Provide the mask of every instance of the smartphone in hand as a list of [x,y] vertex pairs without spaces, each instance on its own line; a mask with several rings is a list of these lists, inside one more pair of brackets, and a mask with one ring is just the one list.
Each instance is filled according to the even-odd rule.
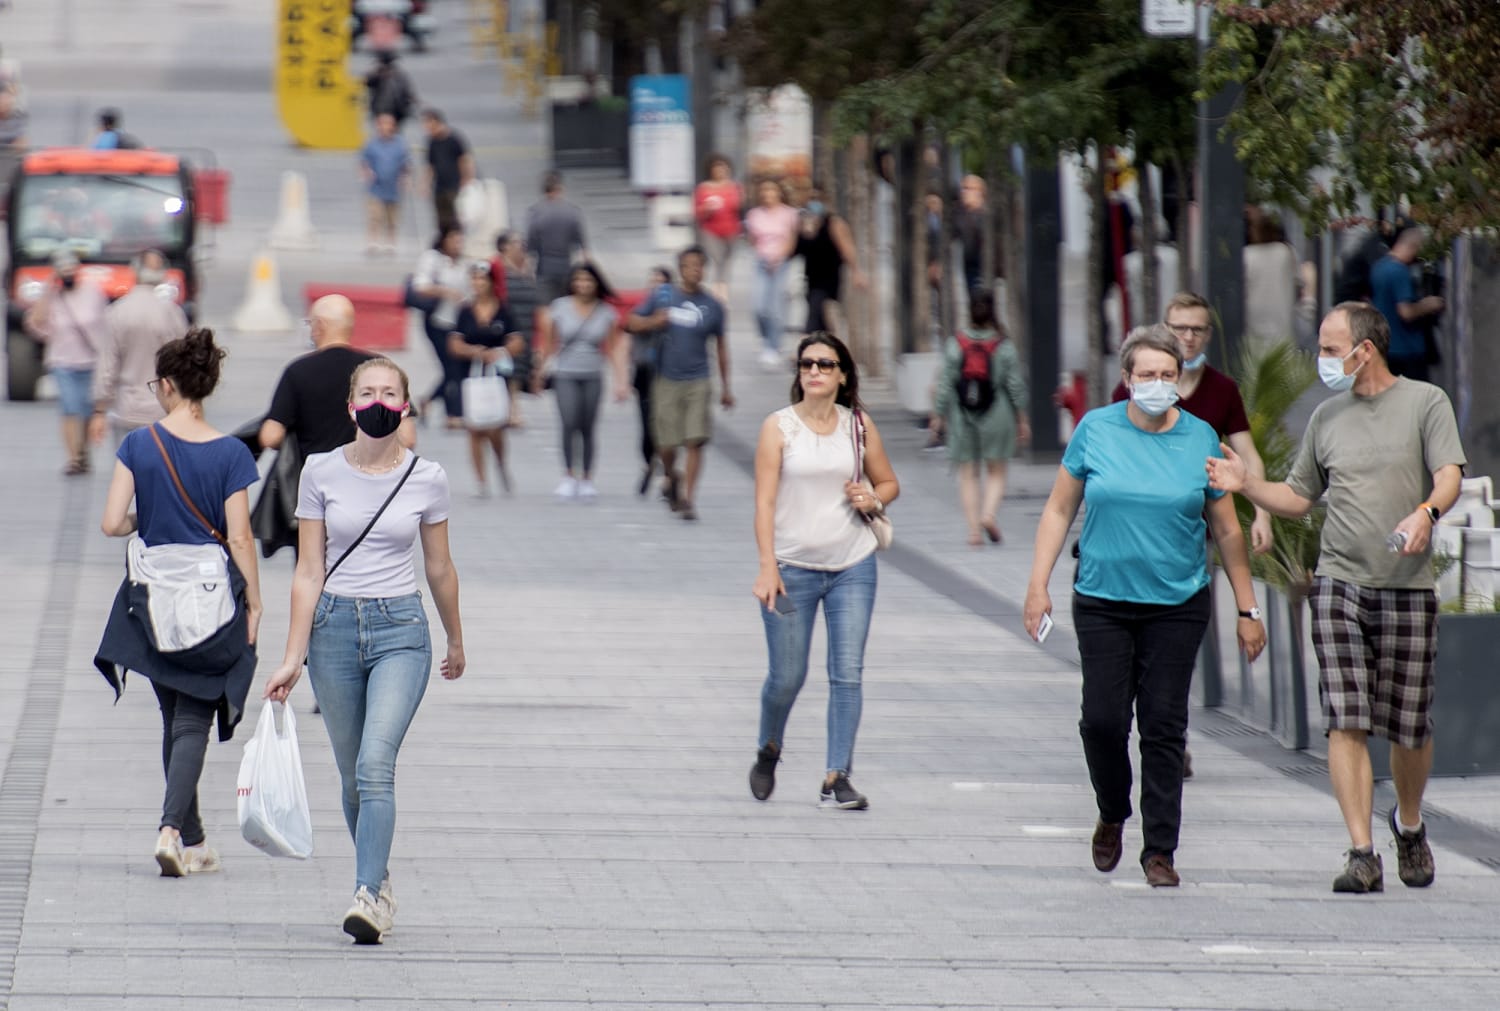
[[1038,625],[1035,641],[1039,644],[1044,644],[1054,626],[1054,623],[1049,613],[1044,613]]
[[784,593],[778,593],[774,601],[774,610],[783,616],[789,616],[796,613],[796,609],[789,597]]

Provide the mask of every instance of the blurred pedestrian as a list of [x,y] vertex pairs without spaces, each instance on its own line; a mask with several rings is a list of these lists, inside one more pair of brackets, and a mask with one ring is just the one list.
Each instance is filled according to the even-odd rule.
[[233,619],[204,642],[185,651],[159,652],[138,614],[134,587],[128,576],[118,590],[94,663],[120,696],[127,670],[150,679],[163,716],[162,753],[166,787],[154,856],[163,876],[176,877],[220,870],[220,856],[207,844],[197,796],[211,725],[217,717],[219,740],[229,740],[242,716],[256,662],[255,647],[262,609],[257,563],[250,527],[247,488],[259,478],[254,459],[241,440],[221,433],[204,421],[203,402],[217,387],[225,354],[207,329],[197,328],[158,349],[151,388],[166,416],[161,421],[130,431],[120,445],[101,524],[108,536],[123,537],[136,533],[148,551],[165,545],[216,546],[224,550],[233,604]]
[[360,166],[367,193],[367,256],[383,252],[394,256],[402,192],[409,185],[411,162],[407,146],[398,133],[398,120],[391,113],[381,113],[375,118],[376,134],[367,141],[360,153]]
[[[653,409],[652,392],[657,374],[657,366],[663,334],[663,330],[644,330],[630,333],[631,359],[633,366],[633,386],[636,394],[641,426],[640,444],[644,462],[644,469],[637,493],[644,497],[649,491],[657,460],[657,449],[653,431],[652,413]],[[663,299],[671,299],[672,276],[670,269],[664,266],[656,266],[649,270],[647,290]],[[629,330],[628,316],[625,329]]]
[[866,288],[868,281],[858,264],[852,233],[846,221],[825,204],[821,188],[815,186],[809,189],[799,221],[799,230],[795,253],[803,259],[806,285],[806,313],[804,327],[805,332],[835,333],[842,329],[839,310],[844,269],[849,268],[851,282],[858,288]]
[[448,351],[448,337],[457,319],[458,307],[468,296],[470,283],[463,254],[463,233],[456,225],[442,228],[431,248],[423,252],[411,281],[412,290],[421,298],[428,300],[428,308],[423,311],[424,330],[438,360],[440,377],[432,393],[421,401],[418,410],[424,419],[434,398],[442,397],[446,416],[446,427],[454,430],[463,428],[460,383],[465,374],[463,363],[455,363]]
[[398,131],[403,127],[416,103],[416,92],[410,78],[399,64],[397,54],[387,49],[378,53],[376,64],[366,76],[365,83],[369,116],[378,122],[379,116],[388,115],[393,117]]
[[108,301],[104,293],[92,283],[79,277],[79,259],[64,247],[51,256],[56,277],[23,315],[23,327],[33,338],[44,344],[44,365],[56,382],[61,415],[61,430],[67,458],[64,474],[71,476],[87,474],[91,468],[85,428],[93,410],[93,376],[99,349],[106,340],[108,325],[105,316]]
[[[309,309],[308,328],[315,349],[291,361],[283,370],[273,392],[270,407],[257,433],[260,447],[279,451],[276,463],[254,508],[255,527],[264,556],[268,557],[287,544],[296,549],[296,492],[306,457],[335,449],[353,440],[356,426],[342,402],[356,368],[377,355],[351,345],[356,319],[353,303],[344,295],[335,293],[318,298]],[[404,419],[399,430],[402,444],[414,449],[417,436],[411,419]],[[282,497],[272,519],[262,514],[273,506],[267,498]]]
[[590,503],[599,495],[593,480],[596,451],[595,436],[606,365],[612,367],[615,398],[623,401],[630,392],[618,315],[606,301],[613,293],[596,268],[589,264],[579,264],[572,269],[568,294],[551,302],[541,332],[542,373],[550,375],[560,417],[565,474],[554,492],[560,500]]
[[1178,342],[1162,324],[1134,331],[1121,349],[1122,377],[1131,387],[1131,400],[1096,409],[1084,415],[1070,440],[1036,533],[1034,558],[1023,611],[1024,629],[1035,639],[1053,607],[1047,585],[1080,505],[1087,499],[1072,605],[1082,671],[1081,738],[1099,813],[1090,848],[1096,869],[1112,872],[1123,854],[1123,823],[1130,817],[1132,773],[1128,746],[1133,710],[1139,733],[1143,846],[1140,859],[1148,885],[1174,888],[1181,881],[1173,863],[1180,833],[1184,751],[1192,670],[1211,614],[1206,545],[1209,524],[1241,614],[1236,633],[1240,647],[1252,661],[1265,645],[1265,632],[1255,602],[1246,547],[1232,498],[1209,487],[1202,460],[1219,454],[1219,438],[1212,428],[1175,404],[1183,360]]
[[[470,296],[460,309],[453,331],[449,335],[449,355],[460,365],[479,362],[485,370],[494,369],[507,381],[514,372],[514,360],[524,350],[524,339],[516,330],[495,292],[489,265],[475,260],[469,265]],[[507,494],[511,491],[511,479],[506,462],[506,435],[507,419],[505,424],[483,429],[469,427],[470,450],[479,497],[488,497],[488,489],[485,458],[487,449],[494,454],[500,485]]]
[[762,691],[758,754],[749,779],[753,796],[765,801],[772,793],[790,711],[806,679],[817,611],[821,603],[827,628],[829,693],[827,753],[819,805],[833,809],[864,810],[869,802],[850,782],[855,740],[861,716],[864,652],[876,595],[876,539],[865,517],[881,515],[901,490],[877,428],[860,404],[858,370],[845,344],[832,334],[814,333],[800,341],[789,405],[768,416],[762,425],[755,456],[755,535],[760,565],[752,590],[760,605],[770,660]]
[[1244,282],[1244,342],[1254,353],[1260,355],[1281,342],[1296,340],[1296,315],[1298,280],[1297,254],[1286,240],[1284,229],[1277,218],[1253,205],[1248,212],[1248,241],[1242,251]]
[[1003,537],[995,518],[1005,492],[1008,460],[1014,455],[1018,443],[1029,442],[1028,395],[1018,354],[994,315],[993,294],[981,288],[971,294],[969,307],[971,327],[958,333],[945,344],[942,373],[936,387],[932,425],[945,431],[949,458],[957,467],[960,500],[968,528],[968,545],[980,546],[985,536],[993,543],[1000,543]]
[[1389,252],[1378,261],[1371,270],[1372,303],[1385,319],[1390,330],[1389,367],[1395,375],[1426,382],[1429,374],[1426,338],[1421,327],[1423,320],[1440,315],[1446,305],[1444,299],[1436,294],[1418,298],[1412,268],[1426,239],[1426,233],[1420,227],[1409,224],[1398,232]]
[[[983,273],[983,260],[985,220],[989,214],[987,184],[981,176],[971,174],[963,177],[960,186],[960,201],[954,216],[953,227],[961,246],[966,293],[981,287],[989,287]],[[945,263],[947,250],[945,243],[944,256]]]
[[15,151],[25,150],[27,144],[28,114],[20,106],[18,93],[15,86],[8,83],[0,83],[0,148]]
[[521,335],[523,342],[522,352],[515,356],[515,370],[511,378],[511,428],[524,428],[524,419],[520,404],[520,395],[531,390],[535,365],[538,318],[545,308],[527,252],[524,237],[517,231],[505,231],[497,237],[498,260],[492,260],[491,274],[510,325]]
[[118,109],[106,108],[98,113],[98,131],[91,145],[92,148],[102,150],[127,149],[138,149],[143,147],[140,141],[121,127],[122,117]]
[[391,930],[396,907],[388,866],[395,832],[395,766],[398,752],[431,677],[432,649],[427,617],[416,582],[415,547],[420,539],[426,580],[448,639],[439,673],[448,681],[462,676],[466,665],[459,607],[459,585],[449,546],[450,485],[442,466],[403,447],[396,434],[410,406],[408,377],[393,361],[381,358],[360,364],[344,402],[358,429],[353,443],[309,458],[302,476],[298,508],[300,552],[292,587],[287,642],[283,660],[267,681],[265,697],[285,702],[306,664],[340,775],[343,811],[356,854],[355,893],[341,926],[359,944],[376,944]]
[[439,230],[456,229],[460,225],[456,210],[456,202],[459,191],[476,178],[475,162],[470,148],[464,136],[449,125],[443,113],[435,108],[427,108],[422,111],[421,118],[428,137],[427,161],[428,169],[428,189],[432,197],[437,224]]
[[101,443],[112,426],[117,446],[128,431],[155,422],[164,415],[161,405],[145,386],[155,375],[156,354],[162,346],[185,335],[190,325],[179,304],[157,293],[157,287],[165,282],[167,261],[161,252],[149,249],[136,257],[133,266],[135,283],[130,290],[106,309],[92,386],[94,410],[87,431],[92,442]]
[[1433,758],[1434,728],[1431,716],[1439,626],[1431,551],[1432,532],[1440,516],[1458,501],[1466,459],[1451,403],[1439,387],[1395,375],[1386,363],[1392,338],[1383,314],[1363,302],[1336,305],[1320,326],[1318,369],[1323,383],[1335,393],[1314,410],[1286,481],[1274,483],[1252,473],[1233,450],[1206,461],[1212,488],[1241,494],[1260,507],[1290,518],[1305,517],[1320,500],[1327,504],[1310,604],[1331,783],[1351,844],[1331,889],[1341,893],[1383,892],[1383,864],[1372,840],[1373,786],[1368,740],[1373,733],[1390,741],[1390,765],[1397,801],[1385,819],[1395,839],[1400,880],[1409,887],[1427,887],[1435,878],[1434,862],[1421,809]]
[[780,343],[785,327],[786,281],[791,259],[796,250],[798,234],[798,212],[785,201],[782,183],[766,178],[757,187],[758,204],[746,214],[745,230],[756,259],[756,269],[753,302],[757,326],[762,341],[761,364],[769,369],[781,365]]
[[730,261],[737,241],[743,230],[742,221],[743,194],[740,185],[733,177],[732,163],[723,154],[709,156],[704,180],[697,185],[694,194],[694,210],[699,242],[707,251],[711,278],[710,289],[720,302],[727,302]]
[[[651,392],[653,435],[663,466],[664,481],[663,494],[672,510],[685,521],[697,521],[696,494],[703,464],[703,451],[713,430],[710,403],[712,392],[707,342],[714,340],[720,381],[720,408],[730,410],[735,402],[730,383],[727,323],[723,306],[702,287],[707,254],[695,245],[678,254],[680,285],[659,288],[627,317],[626,326],[633,334],[660,331],[656,378]],[[678,449],[685,451],[685,472],[679,474],[676,467]]]
[[542,180],[543,199],[530,207],[527,212],[525,245],[535,264],[535,274],[542,304],[546,305],[567,294],[573,263],[588,260],[584,220],[581,209],[567,200],[561,174],[547,171]]

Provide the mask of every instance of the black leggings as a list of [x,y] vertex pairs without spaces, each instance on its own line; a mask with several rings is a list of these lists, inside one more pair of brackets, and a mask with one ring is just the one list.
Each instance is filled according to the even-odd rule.
[[170,827],[179,830],[183,846],[194,846],[204,842],[205,834],[199,813],[197,789],[204,764],[210,728],[217,709],[217,703],[206,702],[152,682],[161,710],[163,721],[162,755],[166,786],[160,827]]
[[655,462],[656,448],[652,430],[652,409],[651,392],[655,379],[655,370],[652,365],[645,363],[638,363],[635,368],[633,383],[636,392],[641,422],[641,449],[644,460],[648,467]]
[[450,419],[462,418],[461,381],[466,376],[469,362],[453,358],[448,351],[448,341],[451,327],[435,325],[430,315],[424,319],[424,328],[426,335],[433,347],[441,370],[441,377],[428,399],[432,400],[442,397],[446,415]]
[[575,449],[575,436],[581,438],[582,446],[581,462],[583,474],[587,475],[593,472],[595,453],[595,433],[599,404],[602,393],[602,379],[597,376],[584,378],[560,377],[554,378],[554,391],[562,423],[563,454],[566,468],[570,473],[575,471],[577,456]]

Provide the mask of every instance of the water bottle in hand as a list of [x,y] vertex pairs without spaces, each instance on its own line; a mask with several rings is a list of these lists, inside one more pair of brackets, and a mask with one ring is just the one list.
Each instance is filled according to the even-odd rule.
[[1407,532],[1402,531],[1395,531],[1386,537],[1386,545],[1389,551],[1393,553],[1398,553],[1402,551],[1406,545],[1408,538]]

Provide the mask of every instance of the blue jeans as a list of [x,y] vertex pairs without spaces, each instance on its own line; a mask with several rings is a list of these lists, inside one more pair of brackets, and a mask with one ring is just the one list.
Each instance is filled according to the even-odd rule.
[[790,261],[782,261],[779,265],[772,267],[757,259],[753,298],[756,321],[765,348],[774,352],[779,352],[781,336],[785,328],[786,279],[790,265]]
[[778,567],[788,595],[782,606],[794,608],[789,615],[760,605],[768,645],[769,669],[761,694],[760,746],[775,742],[780,748],[791,709],[806,679],[813,630],[818,604],[822,603],[828,634],[828,674],[830,686],[827,716],[827,771],[851,772],[854,745],[861,715],[863,656],[876,594],[877,566],[874,554],[842,571],[818,571],[780,563]]
[[385,877],[395,826],[394,770],[398,750],[423,696],[430,675],[432,655],[428,625],[419,592],[392,598],[351,598],[323,593],[316,606],[308,654],[308,671],[341,777],[344,814],[356,848],[356,888],[363,886],[375,894]]

